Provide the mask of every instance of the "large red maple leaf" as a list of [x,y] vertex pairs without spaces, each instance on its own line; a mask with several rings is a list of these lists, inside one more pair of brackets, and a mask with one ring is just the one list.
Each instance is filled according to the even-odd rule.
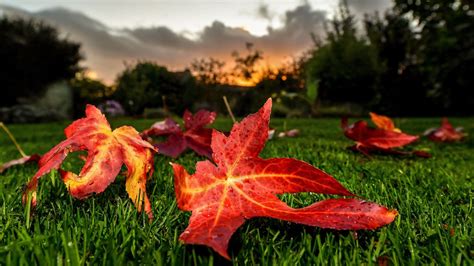
[[126,174],[126,190],[140,212],[143,208],[151,220],[152,216],[151,206],[146,193],[146,178],[153,173],[153,153],[155,149],[151,144],[143,140],[135,129],[129,126],[123,126],[112,131],[110,126],[105,117],[97,108],[91,105],[86,106],[86,117],[75,121],[65,129],[66,139],[54,147],[48,152],[42,156],[39,162],[39,169],[28,184],[23,196],[24,204],[30,194],[32,206],[36,206],[36,192],[39,178],[54,169],[58,169],[68,154],[75,151],[88,150],[88,155],[86,161],[79,175],[65,171],[60,171],[63,180],[72,196],[83,199],[95,193],[101,193],[111,184],[119,173],[124,163],[128,170]]
[[141,133],[142,137],[152,143],[151,137],[156,136],[166,136],[169,138],[164,142],[155,144],[161,154],[173,157],[177,157],[188,148],[203,156],[211,158],[211,139],[212,129],[206,128],[204,127],[214,122],[217,113],[204,110],[200,110],[194,115],[186,109],[183,118],[185,131],[182,131],[178,123],[169,117],[163,121],[155,123],[151,128],[146,130]]
[[189,175],[181,165],[172,164],[175,176],[175,189],[178,206],[183,210],[192,211],[189,225],[179,238],[187,244],[203,244],[211,247],[221,255],[228,258],[227,249],[229,240],[238,227],[247,219],[255,217],[269,217],[308,225],[345,230],[374,229],[392,222],[398,213],[376,204],[354,199],[330,199],[315,203],[307,207],[298,209],[292,208],[277,198],[276,194],[306,192],[313,192],[349,196],[354,196],[331,176],[305,162],[288,158],[263,159],[258,157],[267,140],[272,102],[270,98],[257,113],[250,115],[241,122],[234,125],[228,137],[221,132],[213,131],[212,140],[212,156],[216,165],[208,161],[197,162],[195,174]]

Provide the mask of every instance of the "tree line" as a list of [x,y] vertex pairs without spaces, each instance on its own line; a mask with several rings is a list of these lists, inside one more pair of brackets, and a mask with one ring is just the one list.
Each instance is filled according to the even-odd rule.
[[325,36],[313,36],[314,46],[301,57],[278,67],[266,66],[262,63],[265,53],[247,42],[244,52],[232,52],[233,65],[229,67],[226,63],[214,58],[195,59],[186,70],[173,72],[155,62],[143,61],[128,65],[118,76],[113,86],[107,86],[99,81],[88,78],[79,66],[81,59],[80,44],[59,37],[57,30],[40,22],[5,18],[0,19],[0,53],[2,57],[0,81],[2,92],[0,106],[9,106],[17,104],[21,98],[39,96],[48,85],[57,80],[69,80],[74,93],[76,111],[81,114],[85,103],[99,104],[105,100],[115,100],[120,102],[129,115],[141,115],[149,108],[161,108],[168,112],[181,113],[186,108],[206,108],[225,112],[221,98],[225,95],[229,98],[235,113],[240,116],[257,109],[266,98],[274,97],[276,115],[293,116],[325,115],[329,109],[344,112],[343,106],[355,106],[357,110],[372,110],[391,115],[472,115],[474,103],[474,5],[468,1],[450,0],[419,1],[395,0],[394,7],[383,14],[367,14],[362,21],[357,21],[345,2],[341,2],[336,16],[327,23]]
[[462,115],[473,114],[474,94],[474,78],[468,73],[474,73],[474,5],[468,1],[419,1],[395,0],[395,7],[382,16],[377,14],[367,15],[363,21],[364,31],[363,36],[357,33],[355,20],[346,5],[341,4],[338,17],[331,21],[326,41],[316,42],[316,48],[307,64],[308,82],[317,83],[319,90],[318,100],[322,103],[355,102],[374,110],[395,115]]

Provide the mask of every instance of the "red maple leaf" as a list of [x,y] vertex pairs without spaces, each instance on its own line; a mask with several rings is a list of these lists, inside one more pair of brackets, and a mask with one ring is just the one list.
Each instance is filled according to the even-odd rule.
[[291,138],[299,136],[300,132],[299,129],[290,129],[292,130],[284,131],[280,132],[278,135],[279,139],[280,138],[290,137]]
[[465,137],[466,137],[466,134],[462,132],[462,128],[454,128],[450,123],[447,118],[443,118],[441,123],[441,127],[437,128],[429,129],[425,132],[425,136],[426,134],[430,140],[437,142],[453,142],[461,140]]
[[407,155],[411,154],[422,157],[428,157],[432,156],[428,152],[421,151],[405,152],[407,151],[394,150],[394,148],[402,147],[412,143],[419,139],[419,137],[400,132],[378,128],[373,128],[368,126],[367,122],[363,121],[358,121],[352,125],[348,125],[348,121],[346,117],[341,120],[341,126],[346,137],[356,142],[357,143],[349,148],[355,151],[358,151],[368,156],[371,152],[376,151],[390,154]]
[[75,151],[86,150],[88,154],[85,164],[79,175],[65,171],[60,171],[63,180],[72,196],[82,200],[94,193],[101,193],[111,184],[119,173],[124,163],[128,170],[126,174],[126,190],[140,212],[143,208],[151,220],[152,216],[151,206],[146,193],[146,182],[147,176],[153,173],[153,153],[155,149],[151,144],[143,140],[135,129],[129,126],[123,126],[112,131],[110,126],[105,117],[97,108],[91,105],[86,106],[86,117],[75,121],[65,129],[66,139],[54,147],[39,160],[39,169],[28,184],[23,196],[23,200],[25,204],[30,194],[32,206],[36,206],[36,192],[39,178],[54,169],[58,169],[68,154]]
[[189,225],[179,238],[187,244],[203,244],[211,247],[222,256],[228,258],[227,249],[229,240],[238,227],[247,219],[255,217],[269,217],[309,225],[342,230],[374,229],[392,222],[398,213],[376,204],[356,199],[330,199],[318,202],[304,208],[296,209],[290,207],[279,199],[275,194],[306,192],[313,192],[349,196],[354,196],[331,176],[305,162],[288,158],[263,159],[258,157],[267,140],[269,121],[272,103],[270,98],[263,108],[234,125],[228,137],[217,131],[213,131],[212,140],[212,155],[216,165],[208,161],[197,162],[195,174],[189,175],[181,165],[172,164],[175,176],[175,191],[179,208],[192,212]]
[[205,110],[201,110],[194,114],[186,110],[183,117],[185,131],[182,131],[178,123],[170,118],[168,118],[163,121],[155,123],[151,128],[144,131],[141,134],[143,138],[152,142],[151,136],[166,136],[169,138],[164,142],[155,144],[160,153],[174,158],[178,156],[188,148],[203,156],[211,158],[211,139],[212,129],[206,128],[204,127],[214,122],[217,113]]

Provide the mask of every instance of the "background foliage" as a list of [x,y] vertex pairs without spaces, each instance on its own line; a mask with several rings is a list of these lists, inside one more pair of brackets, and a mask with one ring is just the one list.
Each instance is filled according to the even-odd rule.
[[117,86],[113,97],[120,102],[121,102],[127,112],[132,115],[142,114],[145,108],[156,107],[158,103],[162,103],[162,107],[169,108],[172,112],[181,113],[184,111],[185,106],[191,106],[193,101],[195,82],[194,78],[189,71],[179,72],[170,72],[164,67],[151,62],[140,62],[133,66],[128,66],[126,70],[117,77]]
[[[0,101],[0,106],[15,105],[20,98],[37,97],[49,83],[63,79],[70,79],[75,92],[75,108],[82,111],[86,102],[97,103],[112,99],[121,103],[129,115],[142,115],[146,109],[160,109],[162,113],[173,112],[179,115],[186,108],[193,109],[206,108],[226,113],[221,96],[227,96],[235,113],[239,115],[246,115],[269,97],[275,97],[277,115],[291,117],[297,116],[304,117],[318,115],[363,114],[370,110],[397,116],[473,115],[474,100],[474,5],[468,0],[426,1],[394,0],[392,8],[384,14],[367,14],[362,21],[357,21],[344,1],[340,5],[338,11],[332,20],[327,21],[326,32],[323,36],[313,36],[314,44],[307,52],[278,67],[265,65],[265,51],[261,51],[251,43],[242,43],[243,51],[229,51],[235,61],[226,63],[213,58],[190,59],[190,68],[182,71],[172,71],[156,62],[141,61],[127,63],[125,70],[119,74],[114,84],[100,85],[100,81],[87,79],[82,75],[75,76],[79,70],[78,64],[80,60],[79,45],[60,38],[54,28],[38,22],[3,18],[0,22],[0,52],[2,56],[0,82],[4,97]],[[106,89],[108,93],[92,93]]]
[[57,81],[73,78],[80,69],[78,64],[82,57],[80,53],[80,44],[72,42],[66,39],[60,37],[58,31],[53,27],[37,21],[18,19],[12,19],[0,17],[0,88],[2,96],[0,99],[0,106],[10,106],[18,103],[18,98],[22,98],[34,97],[42,94],[48,85]]

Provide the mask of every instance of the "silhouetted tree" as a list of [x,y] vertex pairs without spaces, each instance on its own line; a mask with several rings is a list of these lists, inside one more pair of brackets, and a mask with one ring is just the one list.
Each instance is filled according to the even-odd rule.
[[259,70],[258,67],[259,60],[260,62],[263,58],[263,53],[259,50],[253,50],[253,43],[246,43],[247,54],[242,56],[239,52],[235,51],[232,53],[232,57],[234,57],[235,66],[234,67],[234,79],[239,79],[253,83],[257,83],[259,77],[255,77]]
[[119,76],[116,81],[117,87],[113,97],[121,103],[129,114],[136,115],[142,114],[145,108],[158,107],[163,107],[163,96],[165,96],[167,108],[176,113],[182,113],[186,107],[191,106],[196,95],[195,86],[195,80],[189,70],[181,72],[170,72],[164,67],[151,62],[140,62],[133,66],[128,66]]
[[377,14],[370,16],[366,15],[364,22],[366,33],[371,44],[376,50],[380,68],[380,73],[379,82],[377,88],[377,102],[376,109],[381,112],[394,115],[425,114],[429,114],[433,107],[427,99],[427,89],[426,78],[420,68],[419,64],[418,45],[418,41],[408,19],[397,11],[390,11],[382,18]]
[[190,68],[193,74],[196,78],[199,83],[209,86],[214,86],[228,82],[227,74],[224,70],[225,62],[211,57],[205,58],[197,59],[193,60]]
[[91,104],[98,105],[108,99],[113,93],[113,89],[100,81],[92,79],[87,77],[83,74],[78,74],[74,79],[70,80],[69,84],[73,91],[74,101],[74,116],[78,117],[83,115],[84,110],[86,104]]
[[474,4],[467,0],[446,0],[418,1],[396,0],[396,9],[403,14],[412,14],[419,32],[417,47],[418,47],[419,62],[431,88],[428,92],[428,97],[434,102],[436,111],[445,115],[450,113],[457,114],[474,114],[474,79],[472,75],[474,71]]
[[80,44],[72,42],[66,39],[60,37],[58,31],[54,28],[41,22],[32,20],[14,19],[3,17],[0,21],[0,87],[1,89],[0,106],[8,106],[16,104],[19,98],[28,98],[40,95],[49,84],[58,81],[72,78],[80,68],[78,64],[82,58],[80,54]]
[[[260,70],[260,79],[255,87],[245,92],[240,100],[240,106],[245,108],[240,109],[241,114],[244,115],[250,111],[258,109],[262,102],[271,97],[275,100],[275,115],[286,116],[297,114],[301,114],[304,109],[306,112],[309,106],[299,95],[304,95],[305,89],[301,71],[301,64],[296,61],[287,63],[275,68],[267,67]],[[235,112],[240,115],[239,110]]]
[[356,22],[354,17],[350,12],[346,3],[341,3],[339,10],[338,16],[331,21],[330,27],[327,31],[327,37],[325,42],[318,43],[313,55],[306,64],[307,76],[310,82],[318,82],[318,101],[333,103],[341,103],[350,102],[362,104],[367,106],[373,99],[377,82],[379,68],[375,51],[364,39],[357,36],[356,31]]

